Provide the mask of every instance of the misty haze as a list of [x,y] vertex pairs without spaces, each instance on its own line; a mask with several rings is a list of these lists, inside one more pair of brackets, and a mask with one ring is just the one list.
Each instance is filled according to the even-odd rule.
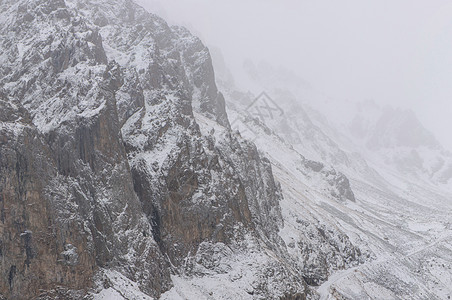
[[452,91],[452,4],[447,1],[341,1],[247,0],[243,1],[169,0],[0,0],[0,272],[0,299],[164,299],[279,299],[284,300],[331,299],[450,299],[452,295]]

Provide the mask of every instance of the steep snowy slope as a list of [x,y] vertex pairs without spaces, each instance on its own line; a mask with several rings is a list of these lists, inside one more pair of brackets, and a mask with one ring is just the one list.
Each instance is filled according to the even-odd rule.
[[[447,186],[425,175],[426,171],[407,160],[399,165],[414,168],[411,172],[390,165],[395,163],[387,160],[403,147],[419,151],[420,147],[427,147],[429,152],[441,156],[448,155],[410,113],[391,110],[393,122],[381,121],[380,127],[388,125],[379,139],[374,128],[370,131],[377,142],[385,151],[377,151],[367,144],[370,139],[352,137],[340,122],[346,123],[348,115],[354,115],[354,110],[347,107],[337,107],[335,102],[314,92],[307,85],[297,82],[298,95],[313,96],[304,100],[317,106],[317,110],[302,104],[286,85],[289,80],[275,80],[275,71],[261,75],[273,79],[267,81],[268,87],[279,87],[270,90],[271,100],[238,91],[231,85],[224,86],[232,127],[241,131],[244,136],[252,140],[270,158],[276,179],[281,183],[283,195],[282,210],[285,226],[281,233],[287,244],[293,238],[297,246],[296,237],[300,235],[300,224],[306,219],[330,228],[336,228],[335,232],[346,234],[352,243],[368,254],[368,259],[358,266],[342,265],[346,270],[334,266],[327,271],[328,277],[320,277],[318,282],[322,284],[318,290],[323,299],[434,299],[446,299],[451,296],[451,277],[452,195]],[[349,180],[355,201],[343,201],[333,197],[324,176],[315,176],[315,172],[307,172],[296,162],[304,159],[302,155],[326,162],[345,173]],[[266,109],[273,110],[276,106],[284,112],[279,118],[277,114],[263,113]],[[373,112],[376,123],[381,117],[381,111]],[[365,120],[372,122],[373,118],[365,116]],[[413,132],[406,135],[408,126]],[[323,101],[324,107],[315,101]],[[303,211],[302,217],[296,213]],[[330,124],[339,124],[336,128]],[[260,85],[255,82],[254,88]]]
[[[443,299],[451,294],[450,285],[452,249],[449,247],[452,236],[452,226],[450,194],[427,187],[418,185],[395,174],[383,181],[384,185],[373,185],[373,180],[351,175],[350,187],[353,192],[355,201],[343,200],[332,195],[328,180],[323,174],[311,171],[307,172],[300,161],[306,160],[294,148],[286,143],[274,132],[257,120],[250,119],[246,112],[238,112],[231,109],[230,115],[245,123],[248,130],[243,132],[245,136],[253,139],[258,146],[271,160],[275,177],[281,184],[284,197],[282,204],[282,214],[286,224],[280,234],[288,245],[293,247],[290,253],[294,255],[294,261],[305,258],[304,267],[311,267],[315,281],[307,280],[311,284],[322,284],[318,291],[325,298],[344,297],[348,299],[361,299],[369,297],[373,299]],[[340,239],[344,236],[363,251],[361,265],[350,264],[345,261],[336,261],[337,257],[353,257],[353,254],[335,256],[335,252],[322,249],[326,245],[335,245],[330,241],[326,243],[315,235],[315,241],[309,238],[311,225],[305,227],[304,222],[316,224],[317,230]],[[326,255],[327,268],[320,272]],[[309,249],[315,248],[323,250],[313,254]],[[336,249],[342,249],[338,244]],[[345,247],[348,251],[353,248]]]

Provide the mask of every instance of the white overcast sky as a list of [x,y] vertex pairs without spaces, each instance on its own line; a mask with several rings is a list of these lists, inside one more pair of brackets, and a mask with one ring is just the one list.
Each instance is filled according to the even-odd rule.
[[452,148],[452,1],[446,0],[280,0],[137,0],[141,5],[159,14],[172,24],[185,25],[208,45],[213,45],[221,49],[231,69],[250,57],[256,62],[264,60],[290,69],[318,89],[331,97],[355,100],[373,99],[378,102],[413,109],[423,122],[448,149]]

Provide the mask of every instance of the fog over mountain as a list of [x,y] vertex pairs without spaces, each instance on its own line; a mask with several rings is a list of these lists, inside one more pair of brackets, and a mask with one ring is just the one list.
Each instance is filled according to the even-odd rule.
[[452,76],[452,39],[452,4],[445,0],[423,1],[362,1],[356,0],[334,1],[298,1],[292,0],[274,1],[270,0],[220,1],[196,0],[138,0],[141,4],[150,10],[166,16],[170,23],[184,25],[202,38],[208,45],[220,48],[227,63],[238,77],[244,59],[252,59],[256,64],[262,60],[287,68],[330,97],[356,101],[372,99],[376,102],[412,110],[448,149],[452,149],[452,139],[449,132],[452,127],[452,87],[450,83]]
[[398,299],[441,300],[452,298],[452,167],[450,106],[451,6],[447,2],[404,1],[283,1],[131,0],[1,0],[0,11],[0,299],[167,300],[327,300]]

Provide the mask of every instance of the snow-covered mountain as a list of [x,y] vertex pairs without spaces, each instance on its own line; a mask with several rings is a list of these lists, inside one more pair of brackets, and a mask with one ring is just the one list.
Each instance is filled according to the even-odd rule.
[[[269,162],[258,154],[255,146],[230,132],[223,99],[216,87],[209,52],[198,39],[182,28],[169,26],[160,18],[147,12],[130,1],[1,1],[1,49],[0,80],[2,89],[1,158],[2,223],[1,232],[2,279],[0,283],[0,294],[8,299],[67,298],[157,297],[177,286],[178,278],[209,277],[220,284],[222,279],[214,274],[240,272],[231,284],[230,294],[298,298],[309,293],[304,281],[295,280],[299,271],[288,264],[280,264],[285,258],[286,248],[276,232],[283,223],[280,214],[280,189],[274,180]],[[245,280],[240,280],[241,265],[225,266],[222,261],[240,254],[254,264]],[[202,132],[194,114],[208,118],[227,132],[221,136]],[[269,277],[268,269],[278,273],[278,277]]]
[[[0,293],[3,298],[14,299],[93,298],[97,299],[182,298],[300,299],[315,297],[315,291],[308,286],[325,280],[330,269],[357,265],[367,257],[342,234],[329,227],[305,221],[300,223],[307,236],[303,241],[303,251],[315,253],[295,260],[281,233],[285,221],[282,216],[280,184],[274,180],[271,163],[258,150],[255,145],[231,130],[222,94],[217,90],[211,59],[207,48],[184,28],[168,26],[164,20],[147,12],[129,0],[65,0],[1,1],[0,33],[1,139],[1,267]],[[318,175],[334,197],[352,197],[348,181],[335,171],[321,167]],[[303,162],[307,171],[320,167]]]
[[[168,25],[163,19],[142,9],[131,0],[8,0],[0,2],[0,250],[1,264],[0,299],[316,299],[320,297],[441,299],[450,295],[451,277],[451,213],[447,154],[410,114],[403,121],[378,108],[374,119],[362,116],[369,124],[353,120],[337,127],[336,119],[314,99],[326,100],[289,72],[283,72],[284,86],[276,86],[278,72],[253,70],[250,81],[241,81],[241,85],[262,86],[262,77],[276,76],[268,95],[258,99],[233,83],[237,81],[224,65],[218,68],[220,76],[216,77],[209,50],[185,28]],[[423,160],[424,150],[445,159],[441,164],[425,160],[408,171],[401,167],[414,148]],[[416,126],[416,132],[406,138],[405,131]]]

